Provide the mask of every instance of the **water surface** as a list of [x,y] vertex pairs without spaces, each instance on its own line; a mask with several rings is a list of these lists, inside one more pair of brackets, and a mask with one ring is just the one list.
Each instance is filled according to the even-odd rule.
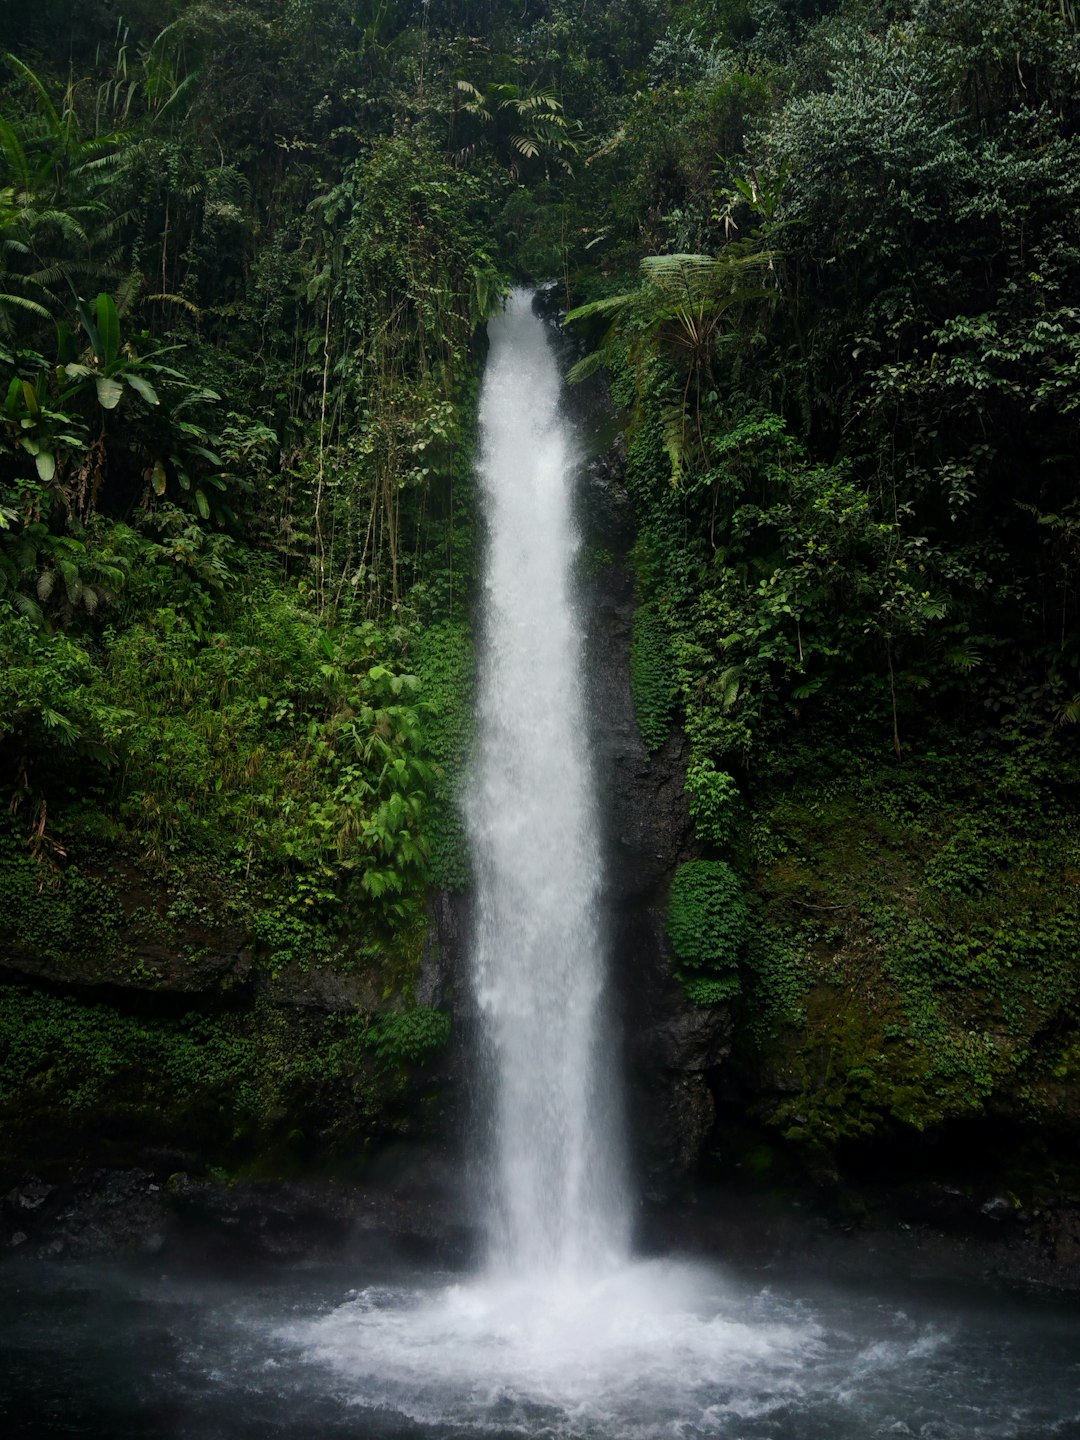
[[914,1436],[927,1440],[1070,1440],[1080,1437],[1080,1316],[1074,1306],[977,1290],[929,1293],[914,1286],[829,1288],[735,1273],[701,1262],[650,1259],[579,1286],[565,1280],[540,1291],[491,1278],[338,1268],[271,1270],[232,1280],[110,1265],[8,1263],[0,1272],[0,1409],[11,1437],[175,1437],[179,1440],[244,1440],[258,1436],[449,1440],[449,1436],[549,1440],[846,1440]]

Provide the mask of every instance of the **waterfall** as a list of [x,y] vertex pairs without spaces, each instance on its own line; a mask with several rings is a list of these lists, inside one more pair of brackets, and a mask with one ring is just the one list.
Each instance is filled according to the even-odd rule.
[[[331,1382],[326,1395],[370,1417],[370,1428],[307,1426],[303,1431],[441,1440],[445,1437],[558,1436],[566,1440],[655,1440],[941,1433],[970,1439],[1051,1435],[1024,1420],[1049,1416],[1045,1395],[1055,1393],[1060,1414],[1075,1415],[1074,1337],[1059,1338],[1055,1312],[1044,1361],[1008,1393],[995,1382],[1015,1342],[1010,1321],[1004,1346],[950,1339],[949,1328],[869,1293],[786,1291],[783,1267],[770,1266],[767,1286],[695,1260],[631,1255],[613,1063],[603,1024],[605,961],[596,793],[587,737],[583,639],[572,583],[578,544],[571,501],[577,464],[573,432],[560,410],[560,380],[544,327],[521,291],[489,328],[491,347],[481,398],[480,483],[488,523],[477,708],[478,746],[467,789],[466,816],[476,875],[477,912],[471,967],[490,1115],[484,1150],[490,1241],[481,1272],[462,1276],[375,1273],[336,1306],[283,1326],[275,1333]],[[236,1367],[247,1406],[254,1381],[281,1363],[275,1354],[260,1366]],[[290,1401],[298,1389],[284,1370]],[[987,1355],[985,1374],[971,1356]]]
[[480,400],[480,485],[488,524],[478,689],[478,746],[465,809],[477,880],[477,919],[471,974],[484,1035],[491,1118],[487,1153],[491,1268],[518,1274],[598,1274],[627,1254],[627,1228],[614,1071],[600,1008],[605,970],[600,914],[602,880],[595,791],[585,715],[582,631],[573,596],[573,568],[578,542],[571,508],[576,459],[573,433],[560,408],[560,376],[542,323],[532,315],[529,292],[517,290],[489,328],[491,347]]
[[[276,1333],[332,1382],[326,1393],[370,1417],[370,1427],[332,1432],[438,1440],[444,1437],[559,1436],[567,1440],[667,1440],[680,1434],[731,1440],[770,1436],[926,1434],[948,1414],[947,1432],[973,1440],[993,1432],[1017,1440],[1021,1430],[1001,1430],[995,1392],[976,1371],[962,1405],[954,1387],[972,1347],[945,1348],[960,1361],[940,1363],[948,1332],[870,1294],[817,1299],[783,1292],[781,1273],[746,1283],[704,1262],[631,1255],[615,1072],[603,1022],[605,961],[596,794],[586,719],[583,635],[571,583],[578,546],[571,498],[577,463],[573,432],[560,410],[560,379],[543,324],[532,316],[528,293],[518,292],[489,328],[491,348],[481,396],[480,480],[488,525],[480,650],[477,752],[467,787],[466,816],[476,876],[477,908],[471,975],[481,1028],[489,1123],[483,1146],[490,1239],[484,1268],[469,1276],[375,1274],[332,1309],[292,1322]],[[1057,1385],[1072,1405],[1066,1343],[1028,1393],[1044,1415],[1044,1385]],[[241,1370],[244,1401],[277,1356]]]

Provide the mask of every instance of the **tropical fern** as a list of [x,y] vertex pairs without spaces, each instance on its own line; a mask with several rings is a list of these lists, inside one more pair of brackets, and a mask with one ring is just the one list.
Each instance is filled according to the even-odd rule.
[[674,484],[680,482],[695,444],[704,452],[701,421],[701,396],[721,346],[728,341],[736,317],[746,305],[767,300],[773,293],[756,281],[769,267],[774,257],[752,240],[729,243],[717,256],[686,253],[648,256],[640,263],[641,282],[635,290],[597,300],[572,310],[566,319],[573,323],[603,318],[611,321],[596,350],[572,367],[568,379],[576,382],[608,362],[619,348],[624,346],[640,374],[642,360],[657,359],[665,364],[682,385],[681,402],[667,408],[663,416],[664,434]]

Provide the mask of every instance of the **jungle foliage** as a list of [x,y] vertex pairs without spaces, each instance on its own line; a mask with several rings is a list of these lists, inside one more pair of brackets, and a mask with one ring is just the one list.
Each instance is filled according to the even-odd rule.
[[11,883],[54,951],[68,893],[101,901],[102,953],[131,968],[131,917],[101,900],[110,864],[147,878],[164,921],[237,926],[270,976],[312,965],[374,976],[380,1003],[407,1007],[367,1041],[425,1055],[442,1022],[411,1006],[425,885],[467,883],[454,783],[469,744],[470,606],[482,518],[474,514],[469,458],[483,322],[513,277],[552,278],[583,342],[580,373],[601,369],[628,422],[627,482],[638,522],[632,680],[644,742],[655,751],[676,724],[689,738],[688,793],[700,854],[679,872],[668,925],[680,974],[699,1003],[735,1006],[736,1052],[763,1126],[808,1152],[998,1107],[1049,1127],[1074,1104],[1079,1013],[1072,821],[1062,803],[1080,777],[1080,524],[1074,480],[1080,393],[1080,28],[1064,0],[498,0],[43,1],[0,23],[0,418],[0,767]]
[[[1053,1129],[1074,1114],[1080,991],[1072,822],[1057,801],[1075,786],[1080,651],[1074,470],[1078,442],[1080,41],[1074,7],[1038,0],[781,3],[676,5],[644,62],[645,77],[589,160],[590,184],[603,196],[567,264],[586,350],[578,374],[602,367],[629,419],[628,481],[640,527],[634,558],[640,606],[632,668],[641,734],[650,749],[663,743],[672,711],[691,741],[688,793],[702,857],[677,872],[668,929],[688,992],[713,1003],[740,991],[737,1051],[757,1118],[819,1161],[851,1140],[996,1109]],[[710,916],[735,923],[748,903],[754,911],[735,965]]]
[[[502,7],[260,0],[224,5],[169,0],[77,5],[49,0],[30,14],[0,20],[0,696],[3,942],[15,970],[76,987],[97,983],[154,993],[191,989],[223,946],[233,968],[199,1003],[212,1010],[255,969],[258,989],[286,998],[319,970],[339,975],[369,1041],[367,1065],[419,1065],[446,1039],[446,1018],[413,1003],[428,882],[460,886],[466,877],[452,772],[464,755],[471,679],[468,605],[475,570],[470,455],[483,323],[504,294],[513,261],[499,237],[502,204],[575,154],[577,132],[543,71],[502,50]],[[73,1004],[51,1006],[47,1034],[63,1054],[47,1072],[51,1091],[98,1046],[144,1068],[148,1096],[203,1033],[178,1019],[150,1031]],[[252,1059],[272,1019],[245,1018],[202,1052],[220,1058],[211,1088],[251,1090],[236,1114],[292,1103]],[[23,1076],[30,1112],[41,1089],[36,1059]]]
[[478,328],[504,291],[507,262],[492,238],[494,212],[521,175],[572,141],[557,102],[525,104],[542,80],[521,81],[512,177],[501,145],[480,143],[494,118],[465,104],[483,85],[509,86],[488,46],[455,42],[450,12],[438,22],[426,5],[256,4],[43,5],[6,39],[0,86],[0,578],[5,804],[22,819],[46,889],[85,846],[118,845],[169,883],[186,860],[212,859],[242,879],[233,901],[261,910],[260,891],[331,928],[343,902],[374,937],[414,923],[430,854],[424,810],[435,790],[439,724],[411,672],[424,626],[464,621],[473,565],[470,458]]

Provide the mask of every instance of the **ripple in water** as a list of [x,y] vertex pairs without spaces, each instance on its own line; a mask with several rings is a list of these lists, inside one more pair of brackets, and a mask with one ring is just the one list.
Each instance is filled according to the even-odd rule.
[[480,1278],[458,1281],[395,1273],[355,1278],[350,1292],[342,1269],[264,1273],[234,1282],[110,1266],[0,1267],[0,1410],[7,1440],[54,1440],[75,1434],[94,1440],[451,1440],[474,1436],[492,1440],[838,1440],[1080,1440],[1080,1318],[1075,1307],[981,1292],[930,1295],[894,1284],[874,1291],[795,1284],[779,1274],[770,1289],[702,1262],[652,1260],[628,1264],[603,1278],[538,1286]]

